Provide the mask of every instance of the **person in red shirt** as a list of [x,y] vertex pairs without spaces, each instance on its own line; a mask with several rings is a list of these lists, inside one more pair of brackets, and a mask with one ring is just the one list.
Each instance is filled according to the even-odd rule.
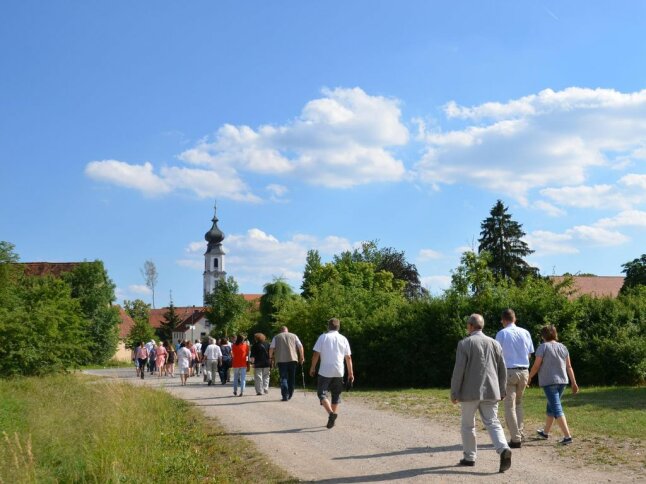
[[233,358],[232,365],[234,372],[233,382],[234,388],[233,394],[237,395],[238,384],[240,387],[240,391],[239,396],[242,396],[245,388],[246,382],[247,361],[249,354],[249,345],[244,341],[244,335],[238,334],[235,343],[233,344],[232,351]]

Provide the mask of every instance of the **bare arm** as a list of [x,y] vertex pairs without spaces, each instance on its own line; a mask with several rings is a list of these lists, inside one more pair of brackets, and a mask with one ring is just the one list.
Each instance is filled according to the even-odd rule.
[[576,382],[576,381],[573,369],[571,365],[571,361],[569,356],[567,356],[566,361],[566,370],[569,377],[573,393],[574,394],[578,393],[579,392],[579,388]]
[[346,363],[348,371],[348,379],[350,382],[354,382],[353,365],[351,355],[346,355],[345,358]]
[[529,375],[528,380],[527,386],[529,386],[533,378],[538,372],[542,364],[543,359],[544,358],[540,356],[536,356],[535,360]]

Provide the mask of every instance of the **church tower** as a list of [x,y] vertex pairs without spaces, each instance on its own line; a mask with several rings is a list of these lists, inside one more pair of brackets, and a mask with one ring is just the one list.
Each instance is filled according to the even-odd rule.
[[220,230],[217,224],[218,220],[217,215],[217,207],[214,205],[214,215],[212,219],[213,223],[211,229],[204,235],[208,245],[204,255],[205,259],[204,284],[204,299],[208,295],[212,293],[218,282],[226,277],[224,262],[224,258],[225,254],[222,248],[222,242],[225,237],[224,233]]

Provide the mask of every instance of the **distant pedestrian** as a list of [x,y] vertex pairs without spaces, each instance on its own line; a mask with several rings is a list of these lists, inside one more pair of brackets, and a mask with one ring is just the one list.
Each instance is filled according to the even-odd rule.
[[195,375],[197,365],[198,357],[197,351],[192,341],[189,340],[186,345],[186,348],[190,351],[191,355],[189,366],[189,376],[191,377]]
[[498,403],[505,396],[506,382],[506,369],[500,344],[483,333],[484,319],[480,314],[472,314],[468,320],[467,329],[469,335],[458,343],[455,364],[451,381],[451,399],[454,404],[461,403],[461,432],[464,457],[458,463],[463,466],[475,466],[477,450],[475,423],[475,414],[478,410],[483,423],[487,429],[496,451],[500,456],[499,472],[504,472],[510,468],[512,453],[506,440],[503,429],[497,417]]
[[[347,338],[339,333],[340,321],[335,318],[328,320],[328,331],[318,337],[313,349],[313,355],[310,370],[310,376],[314,377],[316,373],[316,366],[320,358],[317,386],[317,394],[321,404],[328,414],[327,428],[331,429],[335,424],[338,414],[338,406],[340,402],[340,396],[343,390],[344,360],[348,370],[348,381],[351,385],[354,381],[353,366],[350,346]],[[327,397],[330,392],[331,398]]]
[[505,416],[505,421],[510,433],[509,448],[520,448],[524,433],[523,419],[524,421],[523,395],[528,382],[529,372],[529,358],[534,351],[534,347],[530,333],[526,330],[517,326],[515,312],[511,309],[507,309],[502,312],[501,321],[503,328],[496,335],[496,340],[501,345],[505,362],[507,376],[506,393],[504,400]]
[[277,364],[279,371],[282,401],[287,401],[292,398],[295,386],[295,379],[297,364],[304,364],[304,349],[302,344],[297,335],[290,333],[287,327],[283,326],[280,333],[274,336],[270,345],[270,359]]
[[173,379],[174,375],[174,370],[175,364],[177,357],[176,351],[172,345],[165,341],[164,345],[166,349],[168,354],[166,362],[166,368],[165,370],[167,375],[170,375]]
[[163,346],[161,340],[156,347],[155,358],[155,363],[158,373],[158,377],[161,378],[163,372],[165,367],[167,355],[167,349]]
[[545,428],[536,431],[539,437],[547,439],[554,421],[556,421],[564,437],[559,443],[565,445],[572,443],[572,438],[561,403],[561,398],[568,383],[568,375],[572,388],[573,395],[579,392],[579,388],[577,384],[567,348],[558,341],[557,329],[552,325],[542,327],[540,334],[544,342],[536,349],[536,357],[529,376],[529,383],[537,373],[539,378],[539,385],[543,390],[547,400]]
[[254,381],[256,393],[258,395],[268,394],[269,390],[270,372],[269,344],[266,341],[266,336],[262,333],[256,333],[254,336],[255,341],[250,350],[250,361],[254,366]]
[[147,366],[148,370],[152,376],[154,374],[155,366],[155,353],[156,343],[153,339],[147,343],[146,344],[146,348],[148,352],[148,359]]
[[232,358],[232,350],[227,337],[221,339],[219,344],[222,354],[222,363],[219,370],[221,383],[222,385],[226,384],[229,380],[229,369],[231,368]]
[[146,366],[148,361],[148,350],[144,343],[140,342],[135,354],[135,356],[138,362],[139,368],[139,375],[141,379],[144,379],[144,375],[146,370]]
[[235,343],[232,347],[232,367],[234,372],[233,377],[233,394],[237,395],[238,384],[240,387],[240,391],[239,396],[243,396],[246,384],[246,375],[249,352],[249,346],[245,343],[243,335],[238,334]]
[[205,367],[204,371],[207,378],[208,385],[210,386],[214,383],[218,368],[222,361],[222,355],[220,347],[215,343],[215,339],[209,337],[208,342],[209,343],[205,348],[203,344],[204,351],[203,354],[205,362]]
[[185,386],[189,376],[191,357],[191,352],[187,345],[191,342],[187,343],[183,342],[180,344],[180,348],[177,353],[178,357],[178,367],[180,375],[180,381],[182,386]]

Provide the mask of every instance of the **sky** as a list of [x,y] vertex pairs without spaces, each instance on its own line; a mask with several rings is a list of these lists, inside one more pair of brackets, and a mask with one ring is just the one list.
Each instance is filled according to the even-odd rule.
[[477,248],[481,223],[499,198],[523,227],[526,241],[535,252],[527,259],[544,274],[583,273],[620,276],[623,264],[646,252],[646,3],[630,1],[351,1],[58,1],[8,0],[0,3],[0,239],[14,244],[22,262],[102,260],[117,288],[117,299],[152,299],[140,271],[147,259],[157,266],[156,305],[199,305],[202,301],[204,235],[210,228],[216,200],[220,227],[225,233],[226,270],[246,293],[261,293],[264,284],[282,276],[299,292],[306,251],[317,248],[325,261],[370,239],[403,252],[418,267],[424,286],[436,294],[446,288],[463,251]]

